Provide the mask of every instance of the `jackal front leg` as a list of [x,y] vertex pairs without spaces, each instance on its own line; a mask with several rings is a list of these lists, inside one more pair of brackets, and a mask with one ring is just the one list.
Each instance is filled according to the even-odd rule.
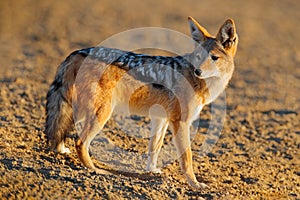
[[147,171],[153,172],[156,173],[161,173],[161,170],[157,168],[157,161],[160,150],[163,144],[164,137],[168,126],[168,122],[167,119],[163,118],[152,118],[151,121],[151,133],[148,150],[148,158]]
[[195,175],[193,171],[192,160],[192,154],[190,140],[190,124],[185,122],[178,122],[174,124],[175,131],[173,134],[173,140],[177,150],[177,154],[179,158],[179,162],[181,169],[186,177],[187,181],[191,186],[195,188],[199,188],[203,189],[208,187],[206,184],[198,182]]

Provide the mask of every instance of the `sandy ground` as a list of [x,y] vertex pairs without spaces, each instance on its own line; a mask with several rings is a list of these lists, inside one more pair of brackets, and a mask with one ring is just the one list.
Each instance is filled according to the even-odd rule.
[[[140,1],[136,0],[124,1],[93,0],[39,1],[28,0],[18,1],[0,1],[0,40],[1,44],[0,77],[0,199],[88,199],[92,198],[125,199],[196,199],[200,197],[207,199],[300,199],[300,53],[299,49],[300,45],[300,1],[289,0],[223,1]],[[147,174],[140,169],[144,168],[141,163],[130,162],[131,172],[121,173],[114,175],[99,175],[82,167],[77,158],[74,147],[75,132],[67,140],[72,152],[70,156],[57,155],[47,150],[44,131],[45,115],[45,97],[58,65],[73,50],[96,45],[113,35],[136,27],[162,27],[189,34],[187,19],[189,15],[193,16],[211,32],[215,33],[226,18],[231,17],[235,19],[240,39],[239,49],[236,59],[236,69],[232,80],[226,91],[227,116],[220,137],[210,153],[205,156],[199,154],[212,114],[208,106],[201,116],[202,121],[200,130],[193,142],[194,160],[194,170],[199,180],[208,184],[210,189],[200,190],[189,188],[176,161],[163,166],[163,175]],[[116,115],[115,120],[111,120],[104,129],[106,136],[111,138],[115,145],[129,152],[144,154],[147,150],[147,138],[129,137],[128,132],[139,130],[149,130],[149,120],[144,118],[124,119]],[[101,155],[94,156],[96,164],[100,166]],[[97,155],[97,141],[93,146],[94,155]],[[118,120],[122,122],[126,128],[120,128]],[[171,140],[168,134],[165,144]]]

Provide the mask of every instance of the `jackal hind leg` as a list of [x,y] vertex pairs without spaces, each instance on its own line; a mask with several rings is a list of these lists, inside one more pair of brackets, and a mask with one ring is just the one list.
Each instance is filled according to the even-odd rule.
[[108,171],[97,168],[93,163],[90,156],[89,151],[90,144],[91,142],[94,138],[102,129],[110,117],[112,113],[112,110],[110,106],[105,107],[101,107],[100,105],[101,110],[97,110],[99,111],[93,116],[86,117],[86,119],[84,123],[82,131],[79,133],[79,137],[76,142],[76,150],[79,158],[83,165],[88,168],[91,169],[95,170],[97,173],[102,174],[109,174],[109,172]]
[[161,170],[157,168],[157,161],[159,153],[163,144],[165,134],[169,123],[167,119],[165,118],[155,118],[151,119],[151,133],[148,150],[148,162],[146,170],[152,172],[157,173],[161,173]]

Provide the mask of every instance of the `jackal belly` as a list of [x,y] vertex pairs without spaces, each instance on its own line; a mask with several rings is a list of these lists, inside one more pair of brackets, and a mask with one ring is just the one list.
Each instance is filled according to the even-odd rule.
[[[174,94],[170,91],[162,87],[156,87],[152,84],[141,84],[140,82],[135,85],[136,87],[133,91],[132,86],[135,83],[132,81],[130,85],[124,83],[120,86],[116,87],[113,93],[114,103],[114,108],[115,112],[124,112],[127,114],[133,114],[145,116],[149,116],[151,111],[151,116],[162,117],[171,117],[178,108],[177,107],[178,102]],[[129,86],[132,89],[128,89]],[[160,109],[157,109],[158,107],[159,105]],[[153,110],[154,106],[156,109]]]

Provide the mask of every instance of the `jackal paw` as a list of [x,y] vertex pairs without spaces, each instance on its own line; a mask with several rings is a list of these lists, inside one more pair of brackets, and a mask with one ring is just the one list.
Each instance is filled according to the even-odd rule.
[[199,183],[198,181],[198,188],[203,189],[209,189],[210,187],[204,183],[199,182],[201,183]]
[[151,168],[153,167],[147,167],[147,171],[150,172],[159,174],[163,174],[162,173],[161,169],[155,167]]
[[194,188],[199,189],[209,189],[210,187],[204,183],[199,182],[196,180],[191,179],[187,178],[187,180],[188,184]]
[[57,153],[64,154],[70,154],[71,153],[70,149],[65,147],[60,147],[62,148],[57,148],[56,151]]
[[111,175],[112,173],[106,170],[101,169],[97,168],[92,169],[97,173],[95,174],[106,175]]
[[193,188],[200,189],[209,189],[210,187],[204,183],[199,182],[195,181],[189,182],[191,181],[188,181],[189,185],[193,187]]
[[71,153],[69,148],[66,148],[64,144],[64,142],[60,142],[56,147],[56,152],[62,154],[67,154]]
[[149,169],[150,172],[158,174],[162,174],[162,173],[161,169],[157,168],[153,169],[150,171]]

